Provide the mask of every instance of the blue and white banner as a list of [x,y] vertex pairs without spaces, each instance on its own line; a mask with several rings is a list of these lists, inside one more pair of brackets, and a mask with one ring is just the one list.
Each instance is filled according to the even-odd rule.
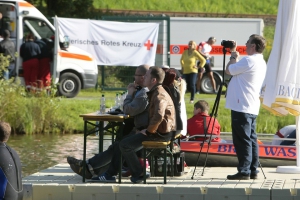
[[137,66],[143,64],[154,65],[157,45],[159,23],[139,23],[117,22],[96,20],[61,18],[57,18],[57,20],[61,34],[69,36],[70,44],[88,52],[96,58],[98,65],[129,66]]

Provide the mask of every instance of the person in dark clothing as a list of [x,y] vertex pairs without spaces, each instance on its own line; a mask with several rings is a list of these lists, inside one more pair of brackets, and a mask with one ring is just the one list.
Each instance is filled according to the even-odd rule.
[[50,44],[45,40],[47,39],[42,39],[34,41],[39,45],[41,52],[42,53],[38,56],[39,60],[39,69],[37,78],[39,82],[38,84],[38,88],[43,89],[41,88],[49,89],[51,84],[50,68],[51,56],[51,47],[49,47]]
[[[124,113],[129,115],[133,117],[134,121],[134,126],[131,127],[131,133],[124,137],[125,138],[131,135],[135,135],[139,131],[147,127],[148,121],[148,112],[147,107],[149,103],[147,93],[149,91],[147,87],[143,87],[144,77],[150,66],[146,65],[141,65],[136,69],[134,77],[135,82],[128,85],[128,94],[124,101],[123,109]],[[114,153],[118,152],[119,146],[119,142],[115,142],[109,146],[107,150],[96,155],[89,159],[84,162],[75,158],[71,156],[67,157],[67,161],[70,165],[71,169],[76,173],[81,176],[83,175],[83,165],[86,164],[85,178],[90,179],[99,175],[107,171],[110,165],[113,158]]]
[[8,67],[8,69],[3,71],[3,75],[5,79],[9,79],[10,78],[12,74],[11,74],[15,67],[15,44],[8,38],[10,38],[10,34],[9,30],[4,30],[3,34],[3,38],[4,38],[0,43],[0,53],[1,53],[5,56],[10,56],[10,63]]
[[39,45],[34,42],[34,35],[30,32],[27,37],[27,41],[21,45],[20,54],[23,60],[23,73],[25,81],[26,89],[29,90],[35,90],[37,86],[37,80],[39,68],[39,62],[38,58],[41,53],[41,51]]
[[6,143],[8,140],[11,133],[11,128],[9,124],[5,122],[0,122],[0,199],[11,200],[22,200],[23,198],[23,188],[22,184],[21,165],[20,159],[16,151],[9,147]]

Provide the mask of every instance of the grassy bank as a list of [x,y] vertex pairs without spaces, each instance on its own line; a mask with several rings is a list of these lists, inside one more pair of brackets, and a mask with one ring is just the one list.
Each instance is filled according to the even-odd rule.
[[[33,94],[24,92],[24,88],[5,81],[0,81],[0,101],[1,105],[0,112],[0,120],[9,122],[13,128],[14,133],[23,133],[27,134],[44,133],[79,133],[83,132],[83,120],[79,116],[79,115],[99,110],[100,98],[101,94],[105,94],[107,109],[114,105],[114,99],[117,91],[107,91],[103,92],[91,90],[83,91],[75,98],[71,99],[47,96],[45,93]],[[281,127],[295,123],[295,119],[293,116],[277,117],[272,115],[267,111],[262,108],[257,120],[257,132],[264,133],[274,133]],[[230,121],[230,110],[225,109],[225,99],[222,95],[220,102],[217,118],[221,126],[221,131],[226,132],[231,132]],[[203,99],[209,102],[212,110],[216,96],[217,95],[204,94],[196,95],[195,100]],[[193,108],[193,104],[190,104],[188,99],[190,94],[186,94],[185,98],[186,102],[187,114],[189,118],[192,116]]]
[[166,11],[189,12],[196,12],[219,13],[244,14],[277,14],[278,0],[259,0],[261,1],[245,0],[241,1],[237,0],[183,0],[141,0],[137,1],[119,0],[94,0],[93,4],[95,8],[107,9],[115,9],[138,10],[147,10]]
[[[260,113],[257,120],[257,132],[264,133],[274,133],[280,128],[286,125],[295,124],[295,117],[291,116],[279,117],[272,115],[266,110],[261,108]],[[76,113],[88,113],[93,111],[99,107],[99,102],[100,92],[84,91],[79,94],[79,97],[72,99],[65,99],[61,102],[67,105],[63,106],[66,107],[70,105],[70,101],[75,104],[80,106],[73,109],[78,109]],[[231,127],[230,110],[225,109],[225,99],[224,95],[222,95],[219,106],[217,118],[221,125],[221,132],[231,132]],[[216,95],[210,94],[197,94],[195,100],[205,99],[210,105],[211,111],[215,101]],[[188,119],[193,115],[193,104],[189,104],[189,93],[185,95],[185,99],[187,111]],[[108,100],[107,107],[113,106],[114,98],[116,92],[106,92],[104,93]],[[78,129],[82,129],[82,120],[77,118],[75,113],[74,118],[74,123],[77,119],[79,124]],[[87,106],[81,101],[88,102]],[[88,98],[85,100],[83,99]],[[82,109],[85,108],[86,110]]]

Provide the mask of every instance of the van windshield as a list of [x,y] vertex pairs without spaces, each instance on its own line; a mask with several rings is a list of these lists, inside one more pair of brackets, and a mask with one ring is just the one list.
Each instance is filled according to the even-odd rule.
[[48,25],[45,21],[39,19],[29,18],[25,18],[24,21],[24,35],[26,35],[30,32],[32,32],[38,39],[45,38],[50,38],[54,35],[54,31]]

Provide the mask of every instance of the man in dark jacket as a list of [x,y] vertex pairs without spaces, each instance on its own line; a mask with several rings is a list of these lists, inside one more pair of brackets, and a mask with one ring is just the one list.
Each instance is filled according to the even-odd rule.
[[[119,146],[114,153],[111,164],[106,172],[97,177],[91,179],[102,182],[115,182],[116,180],[114,176],[117,174],[120,165],[120,161],[119,157],[121,153],[128,165],[129,169],[132,173],[131,180],[134,183],[138,183],[142,182],[143,178],[143,169],[135,152],[142,149],[142,142],[147,140],[154,141],[170,141],[174,130],[176,132],[176,127],[175,110],[172,98],[170,96],[167,91],[163,88],[162,84],[165,76],[165,72],[159,67],[151,67],[147,72],[144,78],[143,85],[151,91],[148,92],[149,106],[148,110],[149,112],[149,121],[148,125],[146,129],[141,130],[135,134],[127,137],[120,141]],[[150,174],[147,174],[147,177],[150,177]]]
[[10,62],[8,68],[8,69],[3,71],[3,75],[5,79],[9,79],[11,77],[13,70],[14,72],[15,64],[15,51],[16,53],[15,45],[10,39],[10,34],[9,30],[4,30],[3,35],[3,39],[0,43],[0,53],[1,53],[5,56],[10,56]]
[[36,90],[37,84],[37,80],[39,68],[39,62],[38,58],[41,53],[41,51],[39,45],[34,42],[34,35],[30,32],[27,37],[27,41],[21,45],[20,54],[23,60],[23,74],[25,81],[26,89],[29,90]]
[[8,140],[11,133],[11,128],[9,124],[5,122],[0,122],[0,199],[11,200],[22,200],[23,198],[22,176],[21,175],[21,163],[18,155],[15,150],[14,150],[5,144]]

